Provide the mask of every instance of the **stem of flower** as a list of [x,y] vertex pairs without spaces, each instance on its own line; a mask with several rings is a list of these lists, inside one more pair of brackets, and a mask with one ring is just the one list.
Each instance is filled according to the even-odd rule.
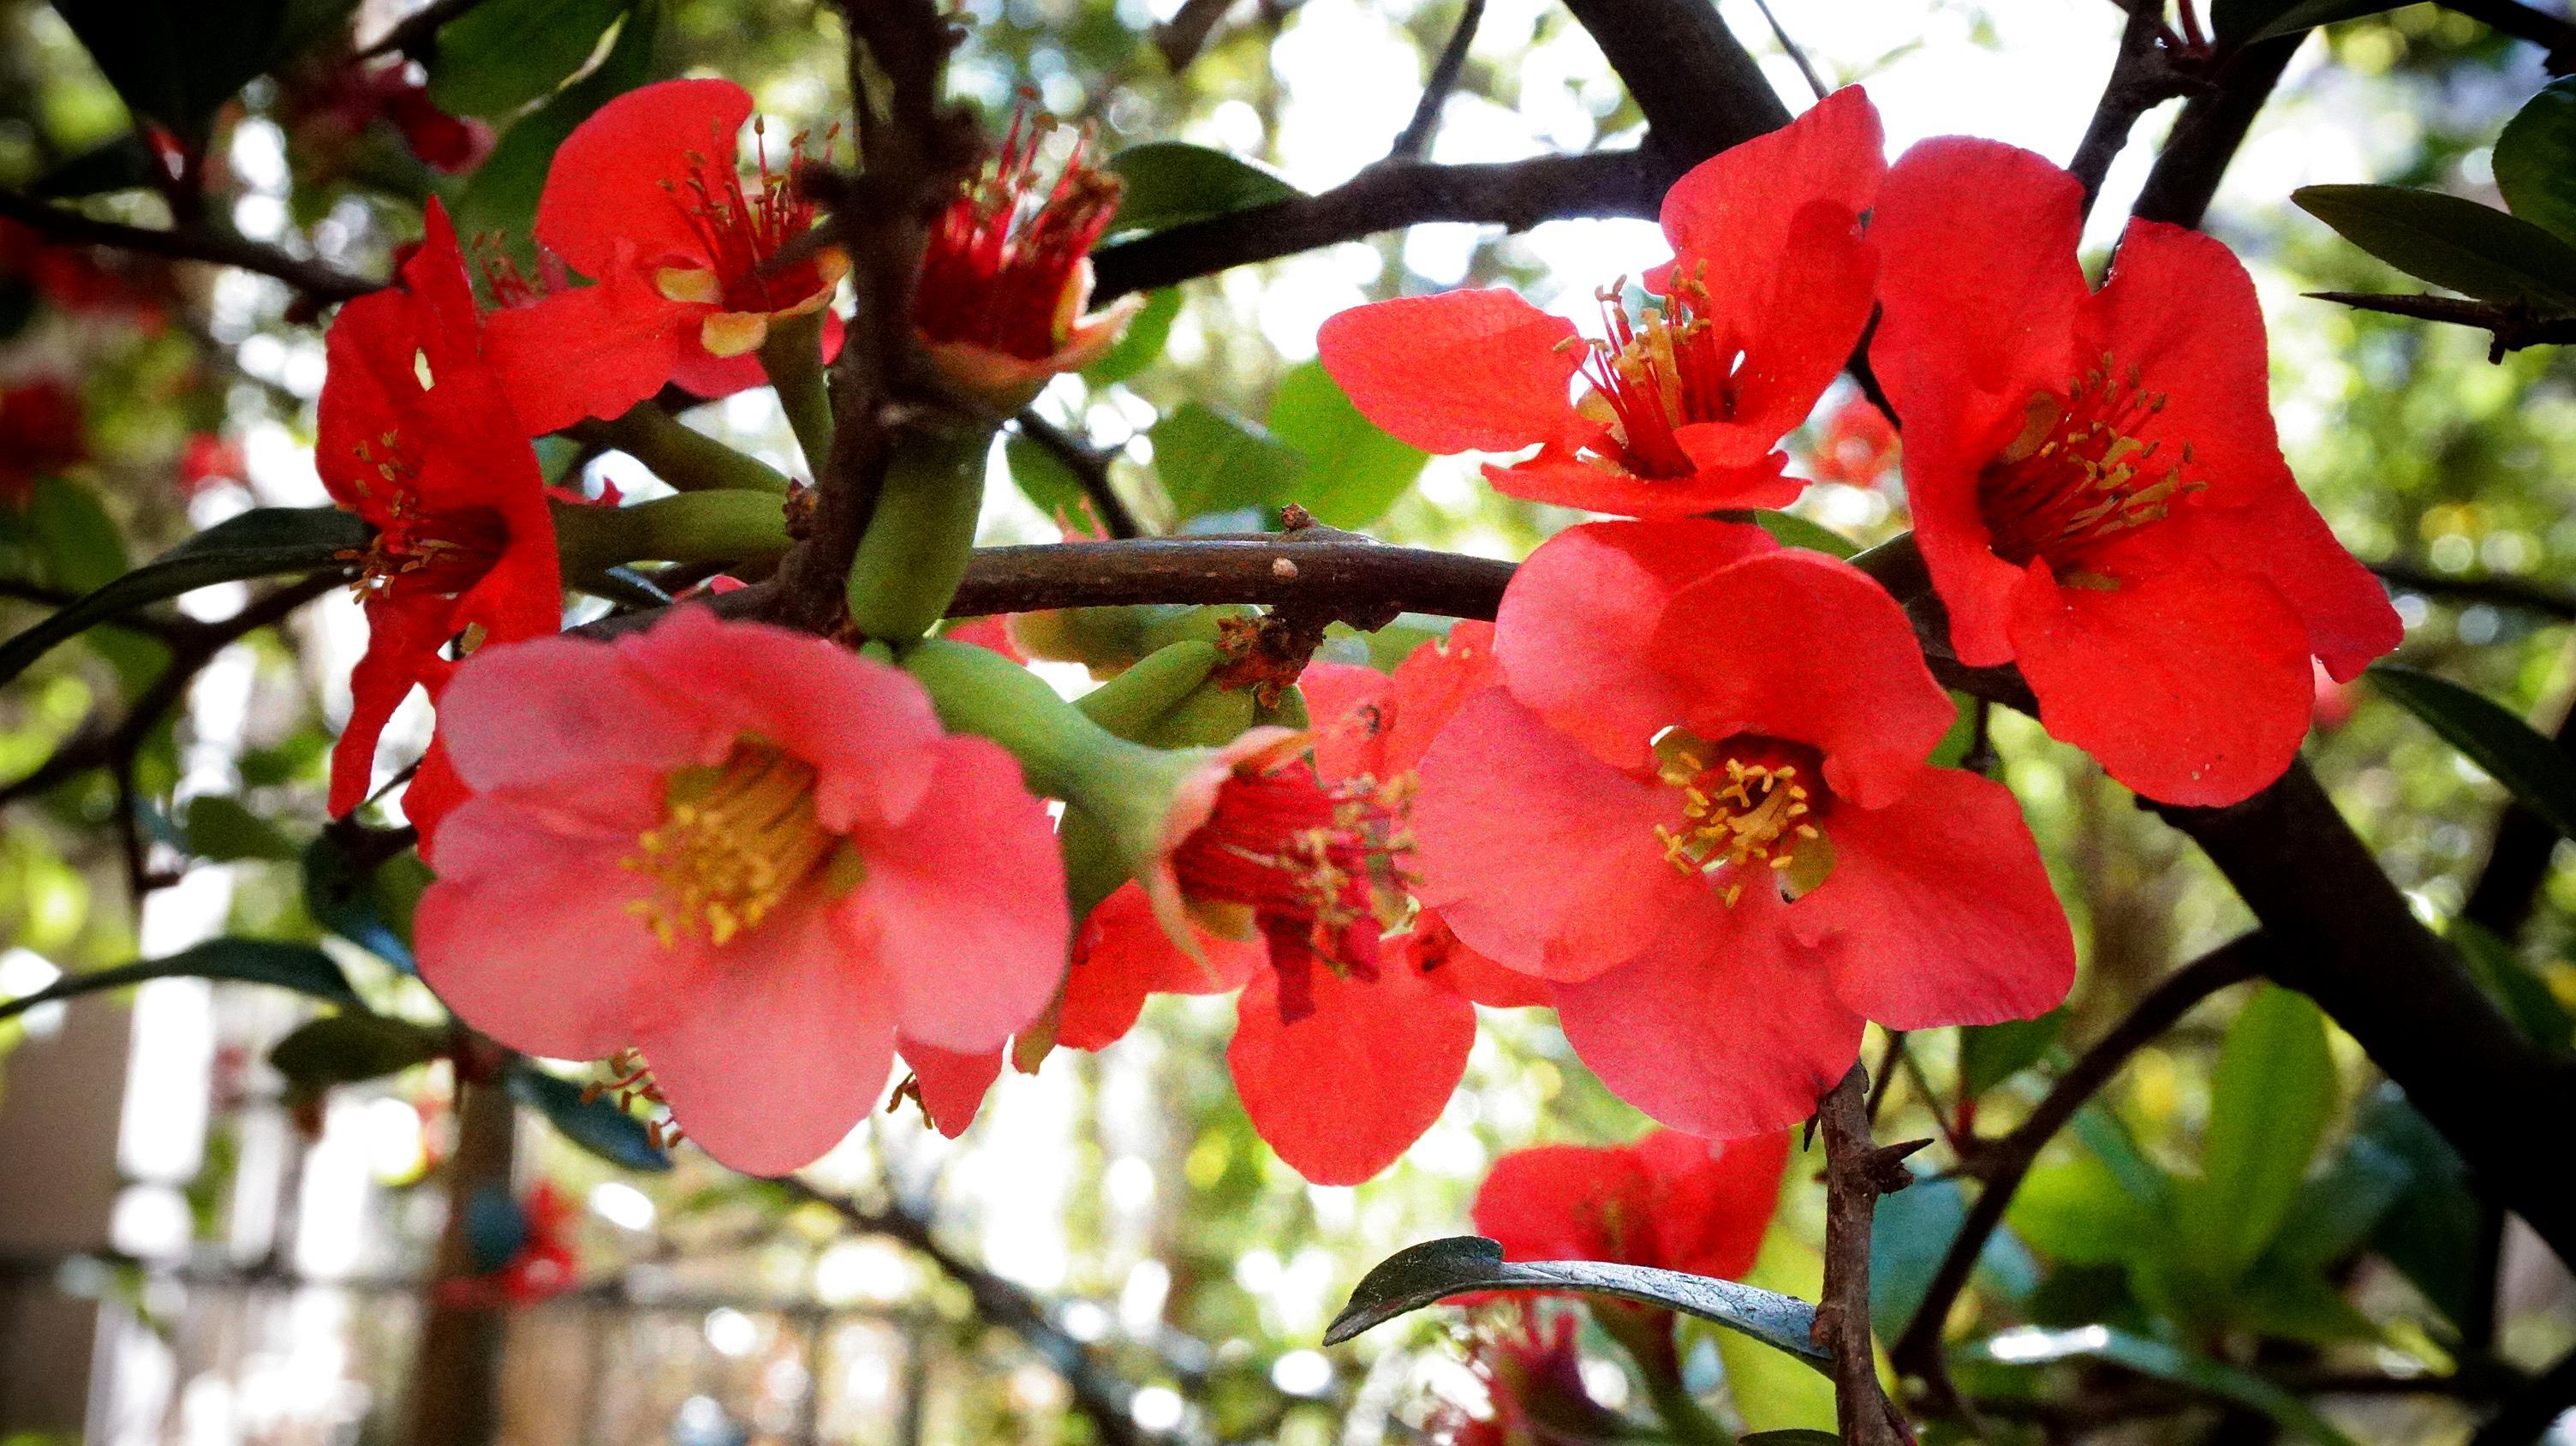
[[682,492],[726,489],[786,494],[790,479],[774,469],[682,423],[650,399],[611,421],[585,421],[565,430],[576,441],[622,450],[640,461],[665,483]]
[[774,562],[790,546],[779,498],[760,492],[712,491],[677,495],[623,507],[557,503],[553,512],[560,558],[568,575],[582,576],[623,563],[647,560],[686,563]]
[[861,633],[902,646],[924,635],[943,618],[964,574],[980,511],[991,428],[915,432],[897,443],[847,579],[849,620]]
[[811,475],[820,479],[832,453],[834,428],[833,411],[821,356],[824,313],[821,309],[806,314],[772,320],[758,354],[799,444]]

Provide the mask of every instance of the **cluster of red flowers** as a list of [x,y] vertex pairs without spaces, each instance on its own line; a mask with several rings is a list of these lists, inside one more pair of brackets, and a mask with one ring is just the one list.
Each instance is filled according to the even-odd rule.
[[[2150,797],[2195,805],[2239,800],[2281,773],[2308,724],[2312,654],[2341,678],[2396,642],[2396,617],[2289,478],[2264,403],[2262,331],[2242,268],[2214,241],[2138,222],[2098,293],[2076,267],[2080,188],[2044,161],[1990,142],[1938,140],[1887,166],[1876,115],[1857,88],[1689,173],[1663,208],[1675,260],[1647,275],[1644,305],[1606,288],[1597,338],[1505,291],[1470,290],[1361,307],[1326,324],[1322,359],[1364,414],[1426,450],[1529,452],[1485,470],[1500,491],[1632,518],[1571,527],[1521,566],[1492,625],[1466,622],[1389,673],[1319,662],[1303,673],[1311,732],[1255,728],[1209,748],[1165,750],[1118,846],[1128,881],[1076,918],[1056,829],[1010,751],[951,726],[918,672],[693,607],[611,645],[560,637],[554,540],[527,438],[680,384],[709,394],[754,383],[770,328],[828,308],[847,263],[816,235],[800,150],[734,162],[750,98],[724,81],[677,81],[612,101],[564,143],[537,216],[553,276],[477,308],[455,238],[438,210],[398,289],[352,303],[333,330],[320,462],[335,494],[379,526],[365,584],[374,635],[334,777],[336,811],[365,793],[377,729],[415,682],[438,698],[441,735],[406,801],[441,874],[418,914],[421,972],[465,1020],[518,1050],[577,1059],[639,1049],[680,1128],[731,1165],[777,1173],[813,1160],[873,1106],[901,1053],[932,1121],[962,1130],[1015,1044],[1022,1062],[1124,1036],[1151,994],[1239,991],[1229,1065],[1253,1123],[1309,1179],[1353,1183],[1384,1169],[1434,1122],[1467,1066],[1477,1007],[1554,1006],[1575,1051],[1624,1099],[1691,1136],[1744,1140],[1801,1120],[1855,1059],[1866,1021],[1906,1030],[2031,1016],[2061,1000],[2074,972],[2073,940],[2016,801],[1999,783],[1927,761],[1956,716],[1897,600],[1855,567],[1708,513],[1785,504],[1803,489],[1781,451],[1881,313],[1870,356],[1903,425],[1905,488],[1961,660],[2022,665],[2050,728]],[[950,379],[1007,402],[1110,344],[1125,309],[1087,318],[1090,245],[1111,221],[1117,186],[1074,158],[1051,185],[1037,177],[1038,127],[1022,129],[934,227],[913,325]],[[1886,458],[1889,435],[1858,421],[1833,429],[1857,481]],[[1649,1249],[1630,1223],[1579,1253]],[[1709,1149],[1672,1134],[1642,1159]]]

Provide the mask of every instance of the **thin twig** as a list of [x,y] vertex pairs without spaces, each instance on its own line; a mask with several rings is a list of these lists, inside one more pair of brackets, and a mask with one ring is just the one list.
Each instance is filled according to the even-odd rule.
[[2509,352],[2540,345],[2563,345],[2576,341],[2576,317],[2540,314],[2522,302],[2496,302],[2435,295],[2365,293],[2328,291],[2303,294],[2310,299],[2330,301],[2359,309],[2471,327],[2491,333],[2490,362],[2498,362]]
[[1390,160],[1420,161],[1427,155],[1444,107],[1462,75],[1465,60],[1484,14],[1485,0],[1467,0],[1459,18],[1435,62],[1411,119],[1390,147]]
[[1767,0],[1755,0],[1756,5],[1779,45],[1794,63],[1815,98],[1822,101],[1829,93],[1829,89],[1802,50],[1791,38]]
[[2241,937],[2173,972],[2061,1076],[2028,1117],[2011,1132],[1978,1148],[1967,1163],[1984,1183],[1910,1321],[1890,1350],[1896,1366],[1925,1380],[1938,1398],[1952,1399],[1940,1345],[1944,1322],[2011,1199],[2042,1149],[2140,1048],[2156,1039],[2206,997],[2258,973],[2266,946],[2260,933]]
[[2458,577],[2436,572],[2412,563],[2395,560],[2372,564],[2370,570],[2393,588],[2457,602],[2479,604],[2525,612],[2560,621],[2576,620],[2576,595],[2536,581],[2507,576]]
[[380,288],[383,283],[345,272],[324,262],[296,257],[278,248],[244,238],[209,223],[193,227],[153,228],[101,220],[13,192],[0,191],[0,216],[24,224],[58,242],[105,246],[159,256],[229,266],[271,276],[320,301],[344,301]]
[[1112,485],[1107,456],[1030,407],[1022,410],[1014,420],[1019,432],[1057,458],[1075,476],[1097,520],[1112,539],[1134,539],[1143,533],[1134,515]]
[[398,53],[425,62],[435,56],[437,34],[447,23],[478,7],[484,0],[435,0],[430,4],[412,13],[389,29],[384,36],[360,50],[355,58],[362,60]]
[[1817,1118],[1826,1151],[1827,1212],[1823,1296],[1816,1310],[1815,1341],[1830,1350],[1837,1411],[1843,1440],[1853,1446],[1910,1446],[1913,1434],[1880,1387],[1876,1371],[1869,1310],[1869,1278],[1873,1217],[1878,1196],[1906,1187],[1913,1179],[1902,1160],[1930,1142],[1919,1140],[1883,1147],[1873,1144],[1865,1096],[1870,1088],[1868,1072],[1856,1062],[1837,1086],[1820,1101]]
[[2442,0],[2443,7],[2478,20],[2499,32],[2542,46],[2544,53],[2544,67],[2551,75],[2565,75],[2576,71],[2576,23],[2516,0]]

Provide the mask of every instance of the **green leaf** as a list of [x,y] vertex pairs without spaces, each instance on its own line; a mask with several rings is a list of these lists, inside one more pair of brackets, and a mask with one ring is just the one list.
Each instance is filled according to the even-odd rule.
[[1717,513],[1721,519],[1761,526],[1781,546],[1822,552],[1835,558],[1849,559],[1862,550],[1849,539],[1827,527],[1796,514],[1772,509],[1734,509]]
[[2225,1297],[2225,1318],[2231,1327],[2265,1337],[2328,1344],[2376,1339],[2380,1332],[2326,1275],[2315,1269],[2299,1269],[2268,1260],[2257,1265]]
[[181,824],[181,835],[190,854],[215,863],[253,859],[283,860],[296,858],[300,849],[282,831],[229,795],[203,795],[189,801]]
[[1184,302],[1179,289],[1168,287],[1152,292],[1118,341],[1105,354],[1081,372],[1085,380],[1094,386],[1103,386],[1129,379],[1141,372],[1161,355]]
[[592,56],[604,31],[626,10],[628,0],[484,0],[440,28],[427,91],[432,102],[449,113],[497,120],[554,91]]
[[654,1144],[645,1126],[606,1097],[585,1099],[583,1087],[521,1062],[509,1071],[507,1087],[513,1098],[543,1114],[568,1140],[605,1161],[633,1170],[659,1172],[672,1168],[671,1156]]
[[377,1079],[424,1063],[438,1055],[446,1043],[445,1033],[404,1020],[357,1009],[313,1019],[287,1035],[271,1051],[270,1062],[294,1089],[309,1094],[331,1086]]
[[2495,181],[2512,213],[2569,241],[2576,242],[2576,77],[2562,77],[2543,89],[2504,127],[2492,151]]
[[1961,1028],[1958,1065],[1962,1095],[1974,1099],[2045,1057],[2061,1034],[2067,1018],[2067,1008],[2061,1006],[2033,1019]]
[[305,908],[323,928],[375,954],[408,973],[416,968],[410,945],[411,913],[430,876],[414,849],[405,846],[386,856],[387,835],[381,831],[348,832],[337,827],[327,829],[302,851]]
[[2076,1359],[2099,1360],[2235,1403],[2268,1416],[2286,1430],[2327,1446],[2353,1446],[2350,1440],[2297,1397],[2251,1373],[2161,1342],[2101,1324],[2063,1330],[2022,1327],[1966,1348],[1962,1353],[1971,1359],[2016,1366],[2035,1366]]
[[2552,1054],[2566,1049],[2576,1028],[2576,1021],[2547,985],[2506,942],[2473,921],[2464,918],[2453,921],[2447,937],[2475,979],[2529,1038]]
[[1014,482],[1034,507],[1051,520],[1068,521],[1078,526],[1091,515],[1084,486],[1068,465],[1051,448],[1014,432],[1004,440],[1005,462]]
[[2356,1133],[2326,1170],[2304,1181],[2263,1262],[2316,1271],[2342,1263],[2361,1248],[2415,1178],[2415,1171],[2405,1159],[2378,1140]]
[[2431,674],[2402,665],[2384,664],[2370,668],[2367,675],[2381,692],[2400,704],[2489,774],[2517,800],[2563,836],[2576,838],[2576,759],[2510,711],[2479,694]]
[[345,555],[366,548],[373,531],[353,514],[334,508],[256,508],[201,532],[151,562],[97,588],[0,647],[0,683],[8,682],[55,645],[89,628],[140,608],[212,584],[289,573],[306,573],[347,566]]
[[600,64],[513,124],[469,179],[457,207],[457,228],[464,234],[499,233],[522,264],[534,264],[532,229],[537,203],[556,150],[578,124],[610,100],[645,83],[655,75],[662,9],[661,0],[632,0],[609,51]]
[[115,581],[129,567],[129,554],[121,531],[93,491],[63,477],[40,478],[25,517],[37,550],[45,560],[48,576],[58,587],[80,592],[95,590]]
[[2305,995],[2268,985],[2250,999],[2226,1031],[2212,1082],[2200,1177],[2186,1182],[2177,1200],[2179,1260],[2202,1284],[2222,1288],[2241,1277],[2272,1241],[2289,1213],[2336,1105],[2337,1085],[2323,1013]]
[[2096,1154],[2078,1151],[2062,1160],[2034,1166],[2010,1202],[2005,1219],[2015,1234],[2033,1249],[2064,1265],[2128,1265],[2158,1247],[2160,1215],[2124,1187],[2117,1173]]
[[312,945],[227,937],[212,940],[164,958],[72,975],[36,993],[0,1003],[0,1021],[38,1005],[100,991],[117,989],[165,977],[191,977],[275,985],[346,1006],[360,1003],[336,962]]
[[[1906,1189],[1882,1198],[1874,1215],[1871,1240],[1870,1310],[1874,1327],[1883,1338],[1895,1339],[1920,1306],[1969,1211],[1966,1191],[1956,1179],[1922,1179]],[[2026,1247],[2008,1230],[1991,1233],[1979,1253],[1978,1273],[2007,1296],[2019,1298],[2038,1284],[2038,1267]]]
[[1303,195],[1271,172],[1214,149],[1178,142],[1151,142],[1120,151],[1107,165],[1124,183],[1120,206],[1112,224],[1112,232],[1156,231]]
[[2312,28],[2398,8],[2405,0],[2215,0],[2210,13],[2213,27],[2223,45],[2231,49],[2257,40],[2299,33]]
[[1272,508],[1284,501],[1303,464],[1299,455],[1264,432],[1194,400],[1166,415],[1150,430],[1156,472],[1180,519],[1249,508]]
[[1325,525],[1355,530],[1377,520],[1418,477],[1430,455],[1392,437],[1362,415],[1319,361],[1310,361],[1290,369],[1278,383],[1267,418],[1271,436],[1298,452],[1304,464],[1289,488],[1290,497]]
[[1385,1259],[1361,1281],[1344,1309],[1325,1331],[1324,1344],[1338,1344],[1398,1316],[1454,1295],[1493,1290],[1524,1290],[1605,1295],[1670,1308],[1733,1329],[1821,1367],[1828,1354],[1811,1339],[1814,1309],[1803,1300],[1734,1282],[1657,1269],[1596,1262],[1504,1262],[1500,1244],[1480,1237],[1454,1237],[1417,1244]]
[[2469,200],[2436,192],[2380,185],[2320,185],[2294,190],[2292,200],[2365,251],[2422,280],[2483,300],[2524,303],[2551,313],[2576,310],[2576,247],[2529,221]]
[[[1719,1359],[1728,1391],[1745,1430],[1831,1429],[1836,1419],[1832,1380],[1803,1358],[1788,1356],[1753,1338],[1697,1319],[1683,1318],[1678,1343],[1686,1360],[1700,1338],[1708,1339]],[[1797,1237],[1793,1229],[1771,1228],[1764,1233],[1754,1265],[1741,1279],[1744,1284],[1796,1298],[1821,1298],[1824,1267],[1822,1252]]]
[[2476,1278],[2481,1268],[2482,1210],[2469,1184],[2467,1166],[2453,1147],[2421,1116],[2393,1083],[2382,1083],[2355,1113],[2354,1136],[2383,1148],[2406,1165],[2410,1179],[2374,1229],[2370,1244],[2454,1323],[2464,1322],[2479,1294]]
[[55,7],[131,111],[158,121],[190,143],[203,143],[214,112],[275,59],[286,36],[290,7],[286,0],[56,0]]

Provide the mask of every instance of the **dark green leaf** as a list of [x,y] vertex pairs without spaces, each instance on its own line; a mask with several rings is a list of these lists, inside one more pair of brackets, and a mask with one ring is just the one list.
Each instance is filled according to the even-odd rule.
[[106,586],[126,571],[130,558],[122,533],[94,491],[62,477],[40,478],[25,518],[36,548],[46,562],[48,578],[61,588],[84,593]]
[[2215,0],[2211,11],[2212,25],[2221,41],[2231,47],[2262,39],[2298,33],[2312,28],[2398,8],[2404,0]]
[[2475,1278],[2482,1267],[2480,1245],[2482,1210],[2469,1185],[2467,1167],[2454,1148],[2416,1111],[2394,1084],[2384,1083],[2357,1110],[2353,1134],[2388,1151],[2406,1165],[2410,1179],[2373,1231],[2372,1245],[2454,1323],[2463,1323],[2479,1293]]
[[165,125],[187,142],[202,143],[215,111],[274,60],[286,36],[290,8],[286,0],[56,0],[55,7],[130,109]]
[[1119,152],[1107,165],[1125,184],[1112,232],[1153,231],[1295,197],[1303,194],[1270,172],[1219,151],[1181,142],[1150,142]]
[[1080,527],[1091,514],[1085,489],[1068,464],[1049,447],[1013,432],[1004,442],[1005,462],[1014,481],[1033,506],[1050,519]]
[[2514,214],[2572,242],[2576,242],[2576,77],[2562,77],[2539,92],[2504,128],[2493,149],[2493,168],[2497,186]]
[[[1870,1310],[1874,1327],[1883,1338],[1895,1339],[1920,1306],[1968,1211],[1966,1191],[1956,1179],[1921,1179],[1911,1186],[1881,1199],[1874,1216],[1871,1241]],[[1991,1233],[1979,1254],[1979,1273],[2007,1296],[2017,1298],[2037,1285],[2038,1269],[2029,1252],[2009,1230]]]
[[1360,1282],[1347,1306],[1325,1331],[1325,1344],[1338,1344],[1407,1312],[1455,1295],[1494,1290],[1524,1290],[1607,1295],[1669,1308],[1726,1326],[1821,1367],[1828,1356],[1811,1338],[1815,1311],[1803,1300],[1739,1283],[1650,1268],[1594,1262],[1504,1262],[1499,1243],[1479,1237],[1455,1237],[1417,1244],[1385,1259]]
[[69,976],[36,993],[0,1003],[0,1021],[38,1005],[89,993],[126,987],[164,977],[193,977],[274,985],[347,1006],[360,1002],[337,964],[313,945],[227,937],[206,942],[171,956]]
[[606,1097],[585,1099],[582,1087],[523,1063],[510,1069],[507,1086],[512,1097],[542,1113],[567,1139],[600,1158],[628,1169],[659,1172],[672,1168],[669,1155],[653,1143],[645,1126]]
[[459,232],[466,234],[500,233],[522,264],[534,264],[532,228],[537,203],[555,152],[576,126],[608,101],[651,80],[656,72],[656,52],[662,9],[661,0],[633,0],[608,54],[587,74],[560,90],[509,128],[492,152],[470,177],[457,207]]
[[1962,1028],[1959,1045],[1960,1088],[1964,1097],[1975,1098],[2044,1058],[2062,1032],[2068,1011],[2062,1006],[2033,1019]]
[[1268,426],[1273,438],[1298,452],[1304,464],[1289,488],[1289,497],[1326,525],[1354,530],[1376,521],[1419,475],[1430,455],[1387,434],[1361,414],[1319,362],[1310,361],[1290,369],[1279,382],[1269,410]]
[[592,56],[603,33],[626,9],[627,0],[484,0],[440,28],[428,86],[429,98],[441,109],[456,115],[499,119],[554,91]]
[[2324,1344],[2373,1340],[2380,1331],[2320,1270],[2296,1268],[2267,1258],[2233,1286],[2224,1299],[2224,1317],[2232,1327],[2266,1337]]
[[2548,986],[2504,940],[2469,919],[2460,919],[2453,922],[2448,937],[2471,974],[2525,1034],[2545,1049],[2555,1053],[2568,1047],[2576,1022]]
[[2548,312],[2576,311],[2576,247],[2531,222],[2469,200],[2437,192],[2378,185],[2320,185],[2295,190],[2291,199],[2356,245],[2405,272],[2436,285],[2488,301],[2522,302]]
[[293,860],[300,850],[279,828],[249,810],[237,798],[221,795],[203,795],[188,801],[180,834],[189,853],[216,863],[252,859]]
[[1180,519],[1243,509],[1269,509],[1284,501],[1303,464],[1299,455],[1258,429],[1193,400],[1166,415],[1150,430],[1155,470]]
[[1096,387],[1126,380],[1141,372],[1162,354],[1174,323],[1182,308],[1183,297],[1177,288],[1166,288],[1152,292],[1119,340],[1097,361],[1082,370],[1083,379]]
[[442,1051],[445,1033],[407,1021],[357,1009],[311,1020],[287,1035],[271,1051],[270,1062],[295,1089],[309,1094],[331,1086],[377,1079],[428,1061]]
[[2349,1439],[2293,1395],[2249,1372],[2164,1343],[2101,1324],[2066,1330],[2018,1329],[1969,1347],[1963,1353],[1971,1358],[2018,1366],[2035,1366],[2073,1359],[2096,1359],[2238,1404],[2268,1416],[2286,1430],[2327,1446],[2353,1446]]
[[2221,1288],[2239,1278],[2273,1240],[2297,1195],[2336,1105],[2337,1085],[2323,1013],[2304,994],[2268,985],[2251,997],[2227,1030],[2213,1077],[2200,1176],[2186,1183],[2177,1200],[2180,1259],[2201,1283]]
[[2378,1141],[2358,1134],[2351,1138],[2328,1168],[2304,1182],[2265,1259],[2312,1272],[2340,1264],[2359,1249],[2414,1179],[2414,1171],[2402,1157]]
[[322,927],[366,949],[409,973],[415,968],[409,939],[411,911],[427,881],[427,869],[408,846],[385,855],[386,834],[376,831],[354,833],[328,828],[303,851],[305,908]]
[[8,682],[55,645],[91,627],[137,609],[212,584],[289,573],[305,573],[346,566],[345,555],[366,548],[372,530],[352,513],[326,508],[256,508],[201,532],[157,559],[100,587],[0,647],[0,683]]
[[2409,667],[2383,663],[2366,674],[2381,692],[2398,702],[2490,775],[2516,799],[2565,837],[2576,837],[2576,760],[2509,710],[2472,691],[2431,674]]

